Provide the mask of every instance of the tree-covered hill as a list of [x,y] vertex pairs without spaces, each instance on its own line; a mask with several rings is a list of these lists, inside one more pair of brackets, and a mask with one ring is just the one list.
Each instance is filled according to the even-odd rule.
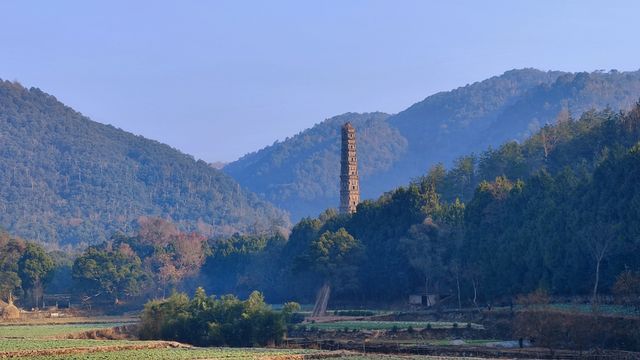
[[0,225],[15,235],[54,245],[96,243],[104,240],[117,230],[127,231],[139,216],[159,216],[171,219],[185,229],[201,231],[205,234],[230,234],[237,231],[262,231],[273,226],[288,226],[288,220],[285,214],[245,189],[227,175],[213,168],[203,161],[199,161],[168,146],[89,119],[36,88],[27,89],[16,83],[0,80]]
[[640,72],[605,72],[582,73],[545,72],[533,69],[510,70],[495,77],[450,91],[435,94],[395,115],[371,114],[347,114],[329,119],[292,137],[244,157],[226,166],[224,170],[245,186],[290,212],[294,219],[317,214],[327,207],[337,207],[339,162],[339,126],[348,119],[357,129],[363,198],[374,198],[421,175],[434,164],[440,162],[450,166],[459,156],[479,152],[490,146],[495,147],[509,140],[523,140],[543,126],[592,109],[629,109],[640,96]]
[[[462,157],[449,169],[437,164],[423,176],[376,199],[362,201],[354,214],[338,214],[333,208],[314,218],[304,218],[295,225],[287,240],[276,234],[272,236],[237,236],[213,244],[202,272],[210,287],[217,292],[248,293],[249,289],[260,289],[267,297],[312,302],[319,287],[330,282],[333,304],[386,304],[404,301],[409,294],[430,293],[440,294],[448,300],[447,307],[513,303],[521,295],[539,291],[555,296],[575,296],[599,301],[598,295],[614,296],[623,304],[638,304],[640,290],[640,247],[640,103],[628,112],[590,111],[554,125],[547,125],[522,142],[508,142],[498,148]],[[222,268],[226,276],[219,277]]]

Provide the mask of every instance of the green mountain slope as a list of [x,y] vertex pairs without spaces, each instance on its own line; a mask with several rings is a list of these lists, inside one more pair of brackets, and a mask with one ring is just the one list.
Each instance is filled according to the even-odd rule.
[[[225,166],[223,170],[238,179],[243,185],[262,195],[268,200],[284,207],[296,217],[316,213],[326,208],[337,206],[338,192],[337,181],[340,169],[340,127],[349,120],[358,130],[359,168],[362,179],[362,188],[369,189],[380,186],[373,175],[389,169],[398,161],[406,150],[407,143],[397,130],[390,126],[387,120],[389,115],[382,113],[370,113],[364,114],[348,113],[328,119],[321,123],[292,137],[256,152],[246,155],[239,160]],[[373,195],[372,191],[365,195]]]
[[229,234],[234,232],[266,229],[276,225],[286,226],[288,222],[286,215],[255,195],[243,189],[229,176],[164,144],[125,132],[119,129],[92,121],[38,89],[26,89],[15,83],[0,81],[0,194],[0,225],[14,234],[54,245],[74,245],[100,242],[117,230],[128,230],[139,216],[160,216],[172,219],[185,229],[202,231],[206,234]]
[[[510,70],[495,77],[450,91],[435,94],[397,114],[389,116],[378,116],[375,121],[366,121],[372,114],[347,114],[327,120],[282,142],[248,155],[226,166],[223,170],[237,179],[239,183],[260,194],[275,204],[289,211],[294,219],[317,214],[328,206],[335,207],[338,200],[338,161],[339,125],[347,120],[354,122],[358,134],[363,198],[374,198],[425,173],[430,167],[439,162],[450,165],[460,156],[481,151],[490,146],[495,147],[509,140],[522,140],[543,126],[569,114],[579,114],[591,108],[629,109],[640,96],[640,71],[633,72],[581,73],[545,72],[533,69]],[[335,136],[331,142],[326,136]]]
[[[342,304],[359,304],[364,298],[373,303],[392,303],[406,301],[407,296],[428,291],[461,301],[459,306],[473,307],[477,304],[510,304],[519,295],[543,289],[553,296],[592,296],[598,270],[598,294],[620,296],[615,284],[625,274],[640,278],[640,181],[640,108],[640,103],[629,112],[588,111],[579,118],[544,127],[520,143],[509,142],[497,148],[466,156],[448,171],[441,165],[434,166],[427,174],[374,200],[363,201],[354,214],[345,215],[329,210],[314,218],[301,219],[293,228],[287,242],[280,236],[236,236],[215,244],[202,271],[208,286],[218,293],[231,292],[244,294],[253,289],[263,290],[268,298],[313,302],[318,289],[329,277],[332,287],[330,300]],[[344,230],[351,235],[358,246],[336,233]],[[335,255],[328,260],[318,248]],[[327,241],[327,235],[336,241]]]

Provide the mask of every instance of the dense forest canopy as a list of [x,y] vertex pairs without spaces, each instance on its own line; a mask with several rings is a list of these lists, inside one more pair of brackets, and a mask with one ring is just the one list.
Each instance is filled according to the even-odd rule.
[[47,254],[41,246],[35,243],[11,236],[4,231],[0,230],[0,304],[11,296],[18,299],[20,303],[26,306],[38,306],[42,305],[42,296],[46,285],[51,282],[54,275],[54,270],[55,264],[51,255]]
[[164,297],[179,288],[185,280],[198,274],[209,251],[206,238],[202,234],[181,232],[174,224],[158,218],[141,218],[139,222],[139,228],[135,235],[128,236],[121,233],[115,234],[110,240],[91,246],[75,259],[72,270],[75,292],[87,296],[94,297],[96,302],[117,304],[128,299],[143,297]]
[[[588,110],[576,119],[568,109],[560,108],[553,124],[543,125],[522,141],[509,141],[476,154],[465,154],[449,162],[434,164],[405,185],[359,204],[355,214],[339,214],[331,207],[316,217],[304,217],[288,232],[283,214],[241,189],[229,177],[166,146],[88,120],[39,91],[4,82],[0,88],[5,105],[1,124],[7,146],[2,148],[2,203],[2,219],[14,219],[9,228],[14,233],[33,231],[32,239],[43,241],[41,225],[62,239],[86,239],[93,244],[72,258],[5,234],[0,235],[0,297],[16,294],[22,307],[41,304],[43,291],[77,294],[86,302],[105,306],[140,305],[147,299],[166,296],[176,291],[194,291],[199,284],[215,295],[229,293],[245,298],[257,289],[271,302],[289,301],[313,302],[319,286],[331,285],[332,305],[404,303],[409,294],[426,293],[443,295],[454,306],[478,306],[489,303],[510,303],[520,295],[542,291],[554,296],[578,296],[596,300],[600,294],[617,294],[622,299],[637,299],[640,278],[640,181],[640,103],[628,111]],[[294,140],[314,148],[313,152],[337,154],[338,125],[348,118],[390,139],[406,139],[384,113],[350,114],[332,120],[336,126],[316,128]],[[601,79],[636,76],[632,74],[599,74],[561,75],[553,84],[537,87],[536,94],[553,92],[555,87]],[[412,145],[401,141],[363,162],[374,168],[389,166]],[[281,167],[296,155],[305,162],[305,155],[284,144],[247,157],[264,157]],[[136,204],[155,216],[127,218],[125,224],[136,231],[114,231],[123,228],[104,221],[130,215],[128,204]],[[229,221],[216,231],[195,211],[204,209]],[[361,130],[363,147],[376,148],[374,135]],[[188,308],[197,303],[179,296],[172,298]],[[21,215],[34,211],[32,227]],[[257,174],[269,178],[270,165]],[[96,213],[81,212],[90,203]],[[91,135],[95,146],[90,147],[84,139]],[[61,222],[60,214],[75,215]],[[318,178],[324,167],[313,168]],[[33,132],[18,136],[22,128]]]
[[511,70],[501,75],[453,90],[433,95],[392,116],[380,113],[357,114],[349,113],[332,118],[281,142],[245,156],[222,169],[246,187],[289,212],[294,220],[307,216],[315,216],[328,207],[334,207],[338,198],[339,154],[339,126],[346,121],[352,122],[357,130],[362,195],[366,199],[376,198],[386,191],[407,183],[417,177],[439,161],[449,167],[461,156],[480,152],[490,146],[497,147],[509,140],[522,141],[544,126],[593,109],[602,110],[608,107],[616,111],[629,109],[640,96],[640,72],[605,72],[582,73],[545,72],[532,69]]
[[[318,287],[328,279],[334,282],[334,303],[388,303],[404,299],[410,294],[427,292],[447,295],[465,305],[513,301],[517,296],[541,289],[552,295],[593,297],[614,292],[623,284],[636,281],[640,266],[637,255],[640,250],[640,146],[640,107],[636,105],[630,112],[622,113],[609,110],[586,112],[577,120],[569,116],[555,125],[546,125],[523,143],[509,142],[480,154],[461,157],[448,170],[442,165],[434,165],[428,173],[408,185],[386,193],[378,199],[363,201],[354,215],[340,215],[331,209],[317,218],[305,218],[295,225],[287,241],[266,236],[234,238],[215,243],[228,251],[213,253],[204,264],[202,275],[214,291],[247,294],[247,279],[252,287],[265,292],[268,298],[312,302]],[[318,248],[331,252],[336,240],[346,245],[331,258],[340,264],[328,264]],[[228,270],[222,278],[218,277],[221,266]]]
[[0,80],[0,206],[0,224],[13,234],[55,246],[93,244],[106,240],[114,231],[132,231],[134,222],[141,216],[157,216],[170,219],[185,230],[197,230],[204,234],[232,234],[237,231],[260,232],[275,227],[288,227],[288,220],[285,214],[241,187],[229,176],[166,145],[105,125],[92,121],[36,88],[27,89],[16,83]]
[[[288,233],[274,229],[260,233],[209,236],[181,230],[177,225],[160,218],[139,218],[135,234],[116,233],[108,240],[89,247],[72,260],[59,258],[56,254],[48,254],[39,246],[4,235],[0,237],[1,296],[12,292],[22,297],[21,304],[36,303],[44,290],[72,292],[88,303],[109,307],[140,306],[146,299],[164,297],[176,291],[192,292],[200,285],[215,294],[233,294],[245,298],[257,289],[272,303],[293,300],[304,303],[313,303],[318,287],[331,286],[331,306],[379,306],[405,302],[409,294],[438,294],[448,300],[448,306],[460,307],[513,302],[523,294],[544,293],[554,296],[575,296],[596,301],[602,293],[636,305],[640,290],[640,221],[640,104],[628,112],[587,111],[577,120],[570,116],[555,125],[547,125],[521,143],[509,142],[476,155],[461,156],[449,169],[439,163],[412,182],[374,199],[361,202],[355,214],[341,214],[330,208],[316,218],[304,218]],[[189,310],[196,303],[178,295],[162,305],[175,303]],[[241,304],[237,299],[227,298],[234,304]]]

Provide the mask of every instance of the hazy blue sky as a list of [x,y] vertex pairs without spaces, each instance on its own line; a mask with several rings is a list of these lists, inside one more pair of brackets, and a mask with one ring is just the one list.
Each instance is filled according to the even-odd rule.
[[206,161],[230,160],[296,133],[328,117],[350,111],[374,111],[397,112],[435,92],[462,86],[514,68],[530,67],[576,71],[603,69],[634,70],[640,68],[640,49],[638,45],[640,2],[636,1],[396,1],[238,1],[49,1],[5,0],[0,2],[0,77],[43,89],[89,117],[169,144]]

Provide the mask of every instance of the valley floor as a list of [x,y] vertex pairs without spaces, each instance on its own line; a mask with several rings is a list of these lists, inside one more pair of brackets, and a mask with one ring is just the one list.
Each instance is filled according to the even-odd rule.
[[[217,359],[238,360],[253,359],[276,360],[333,359],[360,360],[414,360],[519,358],[523,359],[546,358],[578,359],[582,358],[601,359],[625,358],[632,359],[640,358],[636,353],[589,354],[572,351],[552,351],[548,349],[530,348],[520,349],[509,341],[501,341],[493,339],[479,340],[462,339],[436,338],[426,339],[409,329],[427,326],[437,331],[453,331],[455,327],[452,322],[384,321],[358,321],[354,319],[329,323],[316,323],[303,325],[285,343],[283,348],[235,348],[221,347],[201,348],[171,341],[141,341],[130,338],[127,334],[127,327],[137,320],[133,318],[107,318],[96,318],[44,319],[19,323],[0,324],[0,358],[52,360],[74,359],[131,360],[158,359],[172,360],[191,359]],[[481,325],[469,322],[464,331],[482,333],[486,331]]]
[[[78,359],[100,359],[104,360],[117,359],[131,360],[154,359],[179,360],[184,359],[220,359],[237,360],[252,359],[279,360],[339,358],[352,360],[379,359],[416,359],[425,360],[434,358],[427,356],[401,356],[378,354],[363,354],[359,352],[341,350],[299,349],[243,348],[200,348],[169,341],[145,341],[121,339],[108,340],[89,338],[95,336],[103,338],[110,328],[116,329],[133,320],[125,318],[77,318],[75,319],[53,319],[0,325],[0,358],[49,360]],[[438,359],[448,359],[439,356]]]

